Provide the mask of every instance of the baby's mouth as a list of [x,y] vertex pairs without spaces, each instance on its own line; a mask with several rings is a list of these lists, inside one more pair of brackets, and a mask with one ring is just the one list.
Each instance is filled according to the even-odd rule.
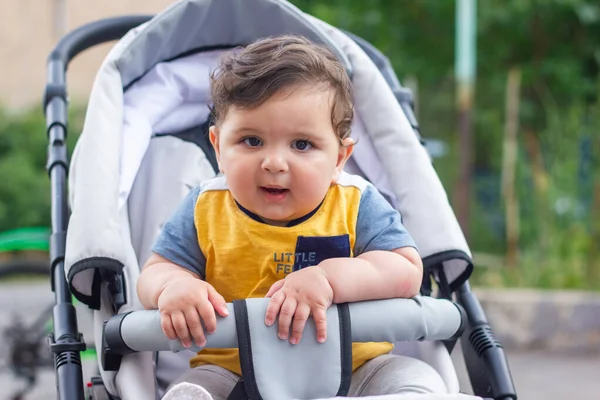
[[289,191],[289,189],[273,187],[267,187],[261,186],[260,189],[270,194],[278,195],[279,194],[283,194]]

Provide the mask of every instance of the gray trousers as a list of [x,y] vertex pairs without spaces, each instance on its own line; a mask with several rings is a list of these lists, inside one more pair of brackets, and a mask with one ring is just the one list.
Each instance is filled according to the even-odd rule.
[[[432,367],[420,360],[403,356],[387,354],[376,357],[364,364],[353,373],[348,396],[353,397],[361,397],[377,395],[400,394],[441,394],[448,393],[445,384],[440,376]],[[163,400],[183,398],[180,393],[176,393],[178,389],[175,385],[182,382],[186,382],[203,387],[211,395],[214,400],[226,400],[228,396],[239,379],[239,376],[221,367],[213,365],[204,365],[189,371],[172,383]]]

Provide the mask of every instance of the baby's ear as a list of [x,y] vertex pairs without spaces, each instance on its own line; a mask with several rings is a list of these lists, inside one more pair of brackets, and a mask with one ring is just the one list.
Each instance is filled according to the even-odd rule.
[[216,157],[218,164],[220,172],[222,173],[224,172],[221,165],[220,158],[219,136],[219,132],[217,127],[215,125],[211,125],[209,129],[209,139],[215,151]]
[[347,161],[353,152],[355,140],[349,137],[342,140],[338,153],[338,156],[336,164],[334,175],[332,178],[332,183],[336,183],[339,177],[342,172]]

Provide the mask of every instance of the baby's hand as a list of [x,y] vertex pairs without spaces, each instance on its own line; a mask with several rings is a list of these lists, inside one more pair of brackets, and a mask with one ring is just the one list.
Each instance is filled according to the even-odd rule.
[[299,343],[307,320],[311,313],[316,325],[317,339],[321,343],[326,340],[327,327],[326,322],[326,310],[332,303],[334,296],[333,290],[323,269],[315,265],[289,274],[286,278],[276,282],[272,285],[266,296],[271,298],[266,313],[265,322],[268,326],[272,325],[279,313],[279,324],[278,335],[280,339],[287,339],[293,318],[292,332],[290,343],[295,344]]
[[216,319],[215,310],[223,317],[227,316],[228,312],[224,298],[208,283],[197,278],[185,277],[173,280],[165,286],[158,298],[158,306],[160,313],[162,330],[169,339],[180,339],[184,347],[188,348],[192,345],[190,335],[198,346],[202,347],[206,344],[206,340],[201,321],[203,321],[208,333],[213,333],[216,329]]

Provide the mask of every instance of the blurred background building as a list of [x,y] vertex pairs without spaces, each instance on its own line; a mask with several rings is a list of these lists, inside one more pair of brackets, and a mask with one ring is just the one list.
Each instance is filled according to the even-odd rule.
[[[16,111],[40,103],[45,81],[45,66],[46,58],[61,36],[81,25],[105,17],[129,14],[153,14],[159,12],[173,2],[172,0],[104,0],[100,1],[62,0],[0,0],[0,52],[3,63],[0,76],[0,103],[12,111]],[[85,101],[97,70],[110,45],[104,45],[93,49],[77,58],[72,64],[68,77],[70,97],[75,101]]]

